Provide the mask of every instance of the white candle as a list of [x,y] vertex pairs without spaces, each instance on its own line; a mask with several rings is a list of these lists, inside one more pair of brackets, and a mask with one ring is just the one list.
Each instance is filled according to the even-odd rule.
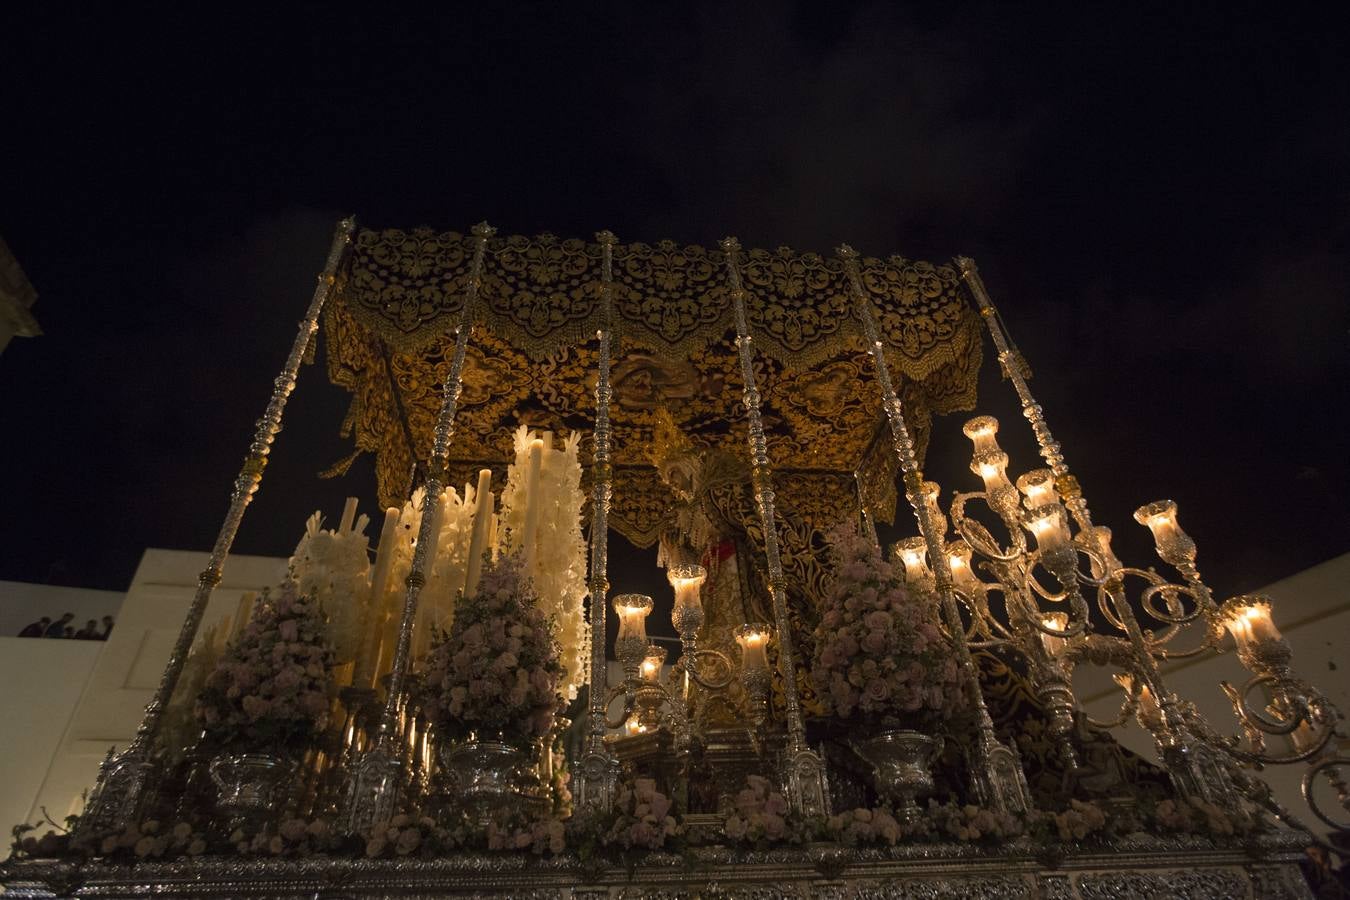
[[361,621],[362,634],[366,637],[366,644],[357,661],[353,677],[353,686],[360,688],[372,687],[378,668],[381,651],[381,641],[384,633],[385,601],[389,577],[395,553],[395,542],[397,538],[399,512],[397,508],[391,507],[385,510],[385,517],[377,547],[376,560],[371,579],[369,593]]
[[767,648],[769,637],[767,626],[759,624],[743,624],[734,631],[735,640],[742,649],[742,668],[745,673],[768,672]]
[[540,504],[540,475],[544,443],[541,438],[536,438],[529,444],[526,466],[525,509],[521,545],[524,555],[524,566],[526,575],[533,576],[536,555],[535,545],[541,511]]
[[[1068,615],[1063,612],[1042,613],[1041,623],[1044,628],[1052,629],[1063,632],[1068,626]],[[1040,639],[1044,648],[1049,656],[1053,657],[1057,656],[1067,642],[1067,638],[1039,632]]]
[[499,553],[500,527],[500,518],[498,514],[494,512],[491,517],[491,523],[489,531],[489,555],[494,564],[497,560]]
[[338,531],[342,535],[351,530],[355,519],[358,503],[358,498],[354,497],[347,497],[345,504]]
[[[432,626],[438,619],[441,597],[433,594],[420,597],[419,608],[415,621],[415,633],[413,642],[414,658],[422,658],[429,651],[432,634]],[[433,505],[433,517],[430,532],[430,541],[425,552],[423,573],[428,575],[433,571],[439,550],[441,525],[444,517],[445,494],[441,493]]]
[[480,576],[482,565],[482,557],[489,539],[489,532],[493,523],[495,499],[491,491],[491,470],[486,468],[480,470],[475,498],[476,503],[466,570],[466,577],[463,594],[466,598],[474,595]]
[[238,602],[229,638],[232,641],[242,635],[251,617],[258,596],[256,592],[248,591],[241,596]]

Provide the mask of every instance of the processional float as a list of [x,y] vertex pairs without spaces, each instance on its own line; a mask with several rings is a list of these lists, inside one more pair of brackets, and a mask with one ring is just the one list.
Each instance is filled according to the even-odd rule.
[[[995,727],[981,661],[1011,660],[1044,721],[1065,803],[1085,796],[1083,735],[1135,719],[1153,735],[1172,801],[1194,811],[1248,806],[1303,828],[1250,770],[1274,763],[1309,763],[1303,790],[1316,817],[1339,828],[1318,783],[1345,809],[1336,708],[1295,672],[1264,597],[1212,598],[1170,500],[1145,505],[1135,514],[1180,580],[1121,563],[1097,524],[1028,384],[1027,369],[969,258],[942,265],[862,256],[845,244],[834,255],[742,249],[733,237],[712,248],[621,243],[607,231],[593,241],[498,236],[486,223],[462,233],[362,229],[341,221],[324,269],[235,483],[228,512],[163,677],[132,744],[106,762],[76,833],[110,835],[163,804],[164,722],[245,509],[258,486],[287,401],[323,321],[329,378],[354,394],[345,428],[359,453],[373,453],[385,526],[373,568],[359,551],[365,607],[347,613],[352,649],[333,684],[342,691],[325,746],[299,762],[310,812],[327,811],[342,834],[379,837],[400,817],[459,815],[486,826],[496,801],[553,808],[546,786],[553,753],[569,758],[578,814],[611,817],[622,803],[666,804],[700,752],[717,788],[701,810],[687,789],[675,801],[690,831],[771,820],[809,823],[822,873],[820,843],[860,828],[838,818],[852,799],[892,802],[897,834],[932,830],[915,800],[934,791],[932,766],[954,766],[947,788],[962,802],[1007,822],[1054,822],[1073,833],[1083,815],[1040,810],[1013,729]],[[431,744],[453,742],[420,707],[429,680],[452,681],[454,646],[435,657],[429,603],[453,610],[512,542],[534,573],[541,453],[578,432],[566,450],[585,466],[588,569],[550,625],[570,628],[556,684],[587,685],[583,729],[569,749],[554,729],[533,758],[470,734],[474,762]],[[971,408],[986,328],[1047,465],[1011,481],[992,417],[966,423],[983,490],[955,492],[946,510],[920,466],[932,414]],[[658,544],[676,598],[671,617],[683,651],[671,667],[644,629],[652,598],[609,590],[608,535],[612,528],[640,548]],[[1224,736],[1165,685],[1160,661],[1223,651],[1230,632],[1251,680],[1228,692],[1241,731]],[[913,686],[928,666],[945,666],[963,726],[948,730],[947,756],[886,704],[897,689],[937,710],[932,684]],[[1079,710],[1071,676],[1083,662],[1117,668],[1124,701],[1115,722],[1095,723]],[[873,546],[854,550],[860,596],[908,598],[861,611],[821,557],[851,527]],[[898,479],[919,530],[884,559],[872,524],[895,514]],[[537,505],[513,526],[496,522],[491,484],[505,480]],[[284,801],[256,790],[225,817],[266,830]],[[437,575],[452,500],[463,517],[455,578]],[[867,740],[838,739],[819,721],[877,709]],[[893,647],[905,616],[932,616],[931,648]],[[619,617],[614,652],[624,675],[612,684],[607,661],[607,606]],[[861,649],[839,622],[885,634]],[[398,527],[408,528],[400,564],[383,550]],[[231,769],[216,760],[210,768],[225,797]],[[840,746],[862,758],[852,772],[838,765]],[[911,652],[914,677],[887,663]],[[350,510],[332,540],[354,534]],[[727,620],[723,594],[745,621]],[[460,809],[446,792],[478,798]]]

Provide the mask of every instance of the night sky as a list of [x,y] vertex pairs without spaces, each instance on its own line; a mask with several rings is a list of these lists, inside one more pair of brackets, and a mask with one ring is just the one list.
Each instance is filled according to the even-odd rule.
[[[1178,5],[1120,13],[1089,4],[1030,13],[1017,4],[833,4],[456,4],[444,19],[314,6],[302,14],[235,9],[217,21],[193,12],[33,20],[8,10],[0,62],[0,230],[39,292],[40,339],[15,339],[0,357],[0,433],[5,484],[0,520],[0,579],[125,590],[144,547],[210,548],[231,484],[324,258],[334,219],[351,211],[366,225],[464,228],[485,218],[504,232],[588,237],[606,226],[623,239],[711,243],[730,233],[747,245],[828,251],[844,240],[868,254],[934,259],[971,254],[1036,374],[1033,385],[1101,524],[1111,525],[1126,563],[1155,565],[1148,533],[1130,518],[1138,504],[1170,496],[1200,548],[1199,566],[1221,596],[1258,587],[1350,550],[1350,270],[1350,128],[1346,41],[1313,8]],[[350,449],[337,432],[349,397],[316,368],[304,369],[266,478],[235,546],[242,553],[288,555],[314,507],[336,517],[348,492],[373,503],[372,467],[363,461],[339,482],[314,477]],[[987,362],[979,411],[999,415],[1014,475],[1040,464],[1010,388]],[[960,414],[938,422],[927,470],[945,489],[975,487]],[[615,590],[636,588],[653,572],[646,561],[620,569]]]

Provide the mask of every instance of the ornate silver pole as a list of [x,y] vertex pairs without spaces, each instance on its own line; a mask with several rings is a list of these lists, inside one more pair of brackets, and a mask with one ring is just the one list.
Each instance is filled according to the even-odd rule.
[[735,237],[726,237],[719,244],[725,255],[737,330],[737,343],[744,386],[744,399],[748,414],[748,439],[752,460],[752,482],[763,531],[771,597],[779,645],[779,671],[782,678],[788,730],[787,766],[784,781],[790,803],[797,812],[807,815],[827,814],[829,809],[824,761],[806,745],[804,725],[797,688],[793,642],[786,600],[786,588],[778,544],[774,492],[760,407],[760,398],[753,368],[753,350],[747,322],[739,260],[740,245]]
[[351,242],[356,220],[350,217],[338,222],[328,256],[283,368],[275,380],[272,394],[256,429],[243,465],[235,480],[230,504],[205,568],[199,575],[197,589],[162,677],[133,740],[122,753],[104,760],[97,783],[79,826],[81,830],[96,831],[125,825],[138,814],[153,767],[152,757],[161,719],[177,684],[214,588],[220,583],[223,568],[246,509],[259,486],[275,436],[280,429],[283,412],[318,325],[318,319],[335,278],[337,269]]
[[[1162,716],[1155,718],[1153,730],[1158,750],[1175,786],[1184,794],[1220,804],[1232,802],[1231,782],[1212,753],[1187,735],[1178,697],[1168,691],[1117,573],[1110,571],[1106,588],[1116,615],[1124,625],[1141,675],[1160,702]],[[967,257],[956,257],[955,261],[980,310],[996,348],[1003,373],[1011,380],[1021,403],[1024,416],[1032,427],[1042,456],[1055,475],[1055,486],[1086,539],[1096,535],[1087,503],[1075,476],[1070,473],[1058,443],[1050,432],[1041,407],[1030,392],[1025,373],[1025,361],[1010,345],[973,260]],[[1202,604],[1213,607],[1209,592],[1202,585],[1198,595]],[[1180,570],[1190,583],[1194,569],[1193,565]]]
[[595,234],[602,251],[602,286],[603,322],[596,334],[598,345],[598,373],[595,393],[596,410],[592,472],[592,497],[593,505],[590,540],[591,651],[589,697],[589,728],[587,748],[580,761],[577,799],[581,808],[608,810],[611,805],[618,775],[618,763],[605,746],[607,683],[606,645],[607,563],[607,518],[612,496],[612,478],[609,406],[611,398],[612,258],[616,235],[606,230]]
[[411,639],[420,592],[426,581],[425,570],[429,546],[437,539],[433,531],[437,518],[435,514],[446,479],[449,446],[453,436],[468,337],[471,330],[473,309],[477,301],[486,242],[496,231],[485,222],[472,227],[475,244],[464,304],[456,330],[456,340],[451,366],[443,386],[443,398],[435,427],[433,448],[427,467],[418,537],[406,582],[405,598],[386,697],[376,738],[354,767],[348,798],[346,825],[350,833],[363,833],[376,823],[390,819],[397,803],[403,756],[398,723],[408,672]]
[[926,545],[935,584],[961,668],[966,675],[975,702],[979,735],[979,764],[972,766],[973,788],[981,802],[1006,812],[1027,812],[1031,805],[1027,783],[1016,753],[998,741],[980,688],[978,670],[967,644],[965,629],[953,591],[952,578],[943,535],[944,527],[935,521],[923,491],[924,479],[916,458],[913,442],[904,419],[903,407],[891,379],[882,341],[860,277],[857,252],[846,243],[837,249],[849,280],[855,303],[855,312],[861,323],[875,367],[908,499],[913,509]]

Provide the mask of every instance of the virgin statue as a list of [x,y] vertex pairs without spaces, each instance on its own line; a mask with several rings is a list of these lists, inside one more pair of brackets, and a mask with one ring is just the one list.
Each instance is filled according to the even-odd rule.
[[[659,540],[658,565],[669,566],[693,563],[704,566],[708,573],[703,589],[704,623],[699,633],[699,648],[718,650],[734,663],[740,654],[731,632],[743,623],[775,624],[763,540],[764,534],[746,460],[720,448],[695,446],[663,408],[657,411],[649,457],[676,500]],[[807,712],[815,707],[803,665],[811,657],[811,633],[818,620],[818,604],[826,575],[827,547],[824,532],[799,517],[781,494],[776,499],[778,534],[798,678],[798,689]],[[696,718],[713,725],[735,722],[735,717],[726,703],[693,690],[690,697]],[[776,689],[774,703],[781,703],[781,689]],[[769,648],[776,657],[777,644]]]

